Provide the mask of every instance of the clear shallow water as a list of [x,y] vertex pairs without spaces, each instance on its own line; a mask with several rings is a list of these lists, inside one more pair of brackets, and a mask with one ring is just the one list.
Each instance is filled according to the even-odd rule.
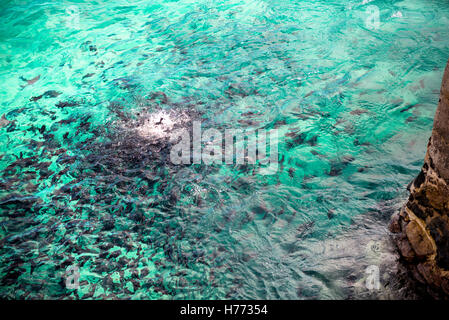
[[[445,1],[374,1],[366,5],[359,1],[200,1],[144,2],[116,1],[78,2],[2,1],[0,5],[0,89],[1,137],[0,296],[14,298],[129,298],[141,299],[224,298],[312,299],[321,298],[407,298],[402,283],[395,278],[396,256],[388,241],[386,227],[390,215],[399,208],[406,195],[406,186],[419,171],[432,125],[443,69],[449,55],[449,3]],[[273,176],[261,176],[242,166],[172,166],[163,158],[167,150],[163,145],[148,146],[131,131],[137,117],[161,109],[202,119],[209,128],[278,128],[281,170]],[[372,264],[380,266],[382,290],[373,294],[364,287],[365,268]],[[67,290],[62,280],[67,267],[77,264],[81,268],[80,290]],[[366,27],[366,6],[375,4],[380,10],[380,28],[371,30]],[[402,18],[391,17],[400,10]],[[374,243],[382,249],[371,250]]]

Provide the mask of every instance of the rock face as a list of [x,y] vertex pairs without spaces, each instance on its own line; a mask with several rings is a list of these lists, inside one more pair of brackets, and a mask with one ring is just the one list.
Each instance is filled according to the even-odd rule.
[[417,280],[427,285],[431,294],[435,296],[444,296],[449,297],[449,61],[444,73],[439,102],[434,121],[434,126],[422,170],[410,186],[410,196],[406,205],[402,208],[401,212],[393,216],[390,227],[391,231],[397,234],[395,238],[401,255]]

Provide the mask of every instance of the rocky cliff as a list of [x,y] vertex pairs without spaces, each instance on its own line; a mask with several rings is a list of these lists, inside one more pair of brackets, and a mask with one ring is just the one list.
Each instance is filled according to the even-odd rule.
[[392,232],[396,233],[395,239],[402,257],[412,274],[418,281],[427,285],[430,293],[434,296],[449,296],[449,61],[444,73],[439,102],[434,121],[434,126],[421,172],[411,184],[409,188],[410,192],[409,200],[399,213],[393,216],[390,228]]

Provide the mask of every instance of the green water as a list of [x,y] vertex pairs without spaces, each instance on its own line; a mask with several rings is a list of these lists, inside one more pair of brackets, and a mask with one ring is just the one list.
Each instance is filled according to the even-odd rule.
[[[406,186],[420,170],[437,103],[442,73],[449,56],[449,2],[428,0],[382,1],[264,1],[260,0],[206,1],[0,1],[0,115],[4,115],[0,130],[0,298],[216,299],[221,298],[311,299],[324,298],[405,298],[401,282],[395,282],[395,252],[388,245],[386,228],[390,215],[399,208],[407,195]],[[278,128],[280,169],[275,175],[261,175],[246,166],[228,165],[173,166],[166,161],[167,145],[148,146],[132,130],[139,116],[161,109],[181,115],[189,114],[213,128]],[[382,289],[374,294],[364,287],[365,268],[372,264],[380,266]],[[79,289],[67,289],[64,280],[66,268],[75,265],[80,269]],[[380,13],[378,29],[367,26],[367,6],[375,5]],[[382,252],[368,252],[373,240],[382,243]]]

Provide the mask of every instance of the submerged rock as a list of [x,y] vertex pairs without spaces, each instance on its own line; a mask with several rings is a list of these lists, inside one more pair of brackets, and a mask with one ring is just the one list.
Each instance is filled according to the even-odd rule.
[[434,125],[423,167],[421,172],[409,187],[410,195],[408,202],[402,209],[400,213],[396,214],[391,221],[390,230],[397,234],[396,241],[401,255],[417,280],[427,285],[429,293],[435,297],[449,297],[449,62],[444,73],[439,102],[434,121]]

